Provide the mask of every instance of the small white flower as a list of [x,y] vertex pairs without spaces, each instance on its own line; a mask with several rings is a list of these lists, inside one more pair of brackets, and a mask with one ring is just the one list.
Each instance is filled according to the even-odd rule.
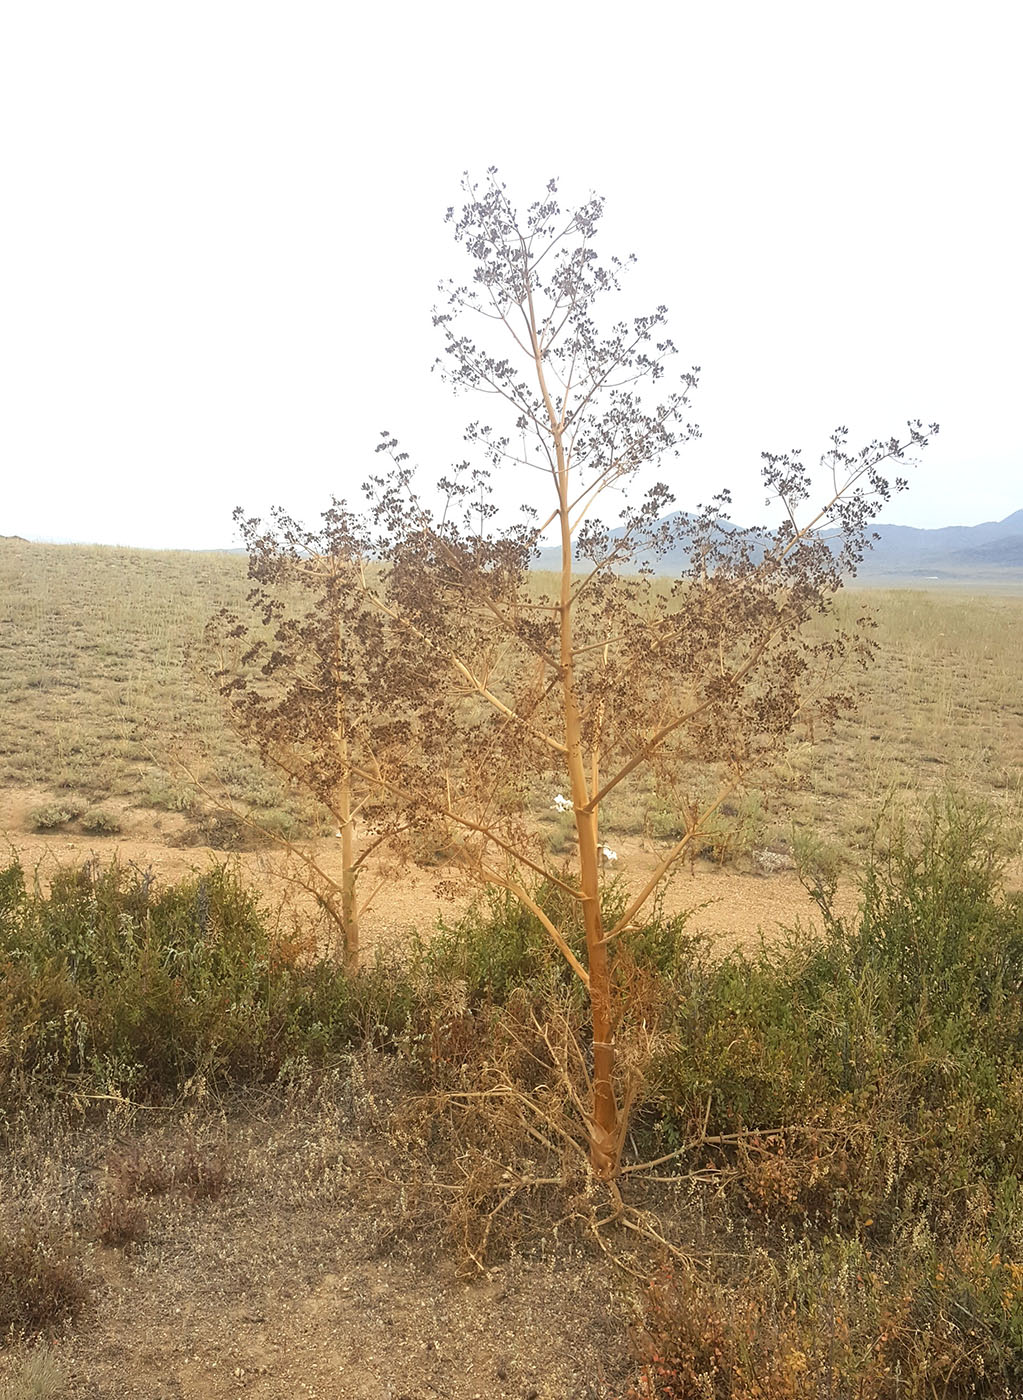
[[617,861],[619,854],[605,845],[602,848],[602,854],[606,862],[611,863]]
[[560,793],[555,796],[553,804],[553,809],[563,813],[573,810],[573,806],[572,801]]

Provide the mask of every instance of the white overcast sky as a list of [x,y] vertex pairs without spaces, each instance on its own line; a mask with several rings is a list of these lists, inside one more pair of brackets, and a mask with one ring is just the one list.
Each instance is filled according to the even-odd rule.
[[941,435],[887,520],[928,526],[998,519],[1023,506],[1021,135],[1018,11],[1011,3],[720,3],[386,4],[371,6],[285,0],[9,0],[0,10],[0,534],[154,546],[215,547],[234,543],[231,508],[281,504],[310,519],[335,495],[351,497],[373,464],[377,431],[387,427],[433,473],[464,455],[459,426],[491,406],[454,400],[428,369],[439,348],[428,320],[438,279],[463,267],[442,215],[459,197],[460,172],[498,165],[512,193],[528,203],[556,173],[566,202],[595,190],[607,196],[604,247],[640,255],[628,309],[666,302],[681,364],[703,367],[692,413],[705,433],[669,470],[680,506],[692,506],[723,484],[735,487],[737,519],[757,519],[759,452],[800,446],[816,455],[839,422],[861,439],[896,432],[909,416],[941,421]]

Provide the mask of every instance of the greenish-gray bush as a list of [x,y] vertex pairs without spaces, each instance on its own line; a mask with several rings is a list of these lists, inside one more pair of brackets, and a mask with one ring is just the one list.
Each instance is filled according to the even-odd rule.
[[122,823],[120,817],[113,813],[102,808],[92,808],[84,813],[80,819],[80,825],[83,831],[93,834],[102,834],[113,835],[122,832]]
[[40,806],[30,811],[29,818],[33,829],[39,831],[55,830],[79,818],[85,810],[85,804],[74,798],[65,798],[58,801]]

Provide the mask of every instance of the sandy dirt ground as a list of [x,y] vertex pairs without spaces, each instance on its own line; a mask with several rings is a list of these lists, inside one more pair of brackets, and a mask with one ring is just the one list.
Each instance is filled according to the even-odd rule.
[[[283,898],[304,899],[280,878],[283,856],[274,846],[254,851],[222,851],[194,845],[176,845],[189,825],[181,815],[123,808],[123,832],[116,836],[89,835],[70,829],[42,834],[29,830],[29,812],[53,800],[52,794],[27,789],[0,793],[0,842],[44,883],[55,868],[94,859],[134,864],[170,881],[225,860],[262,891],[272,906]],[[667,912],[692,911],[689,928],[707,936],[721,952],[776,937],[780,929],[813,922],[820,914],[790,865],[770,852],[763,854],[764,868],[743,872],[701,861],[677,869],[664,898]],[[469,903],[471,894],[458,899],[437,890],[447,871],[411,869],[386,881],[362,924],[363,947],[399,942],[414,928],[425,937],[441,916],[450,921]],[[613,869],[635,887],[649,874],[668,847],[653,840],[616,840],[618,859]],[[306,843],[328,873],[340,872],[338,843],[323,839]],[[839,892],[838,907],[844,913],[854,912],[857,898],[851,881]],[[364,887],[375,888],[380,872],[367,867]]]
[[[82,1265],[94,1288],[94,1301],[79,1323],[48,1339],[47,1351],[59,1376],[59,1389],[5,1388],[31,1360],[31,1347],[0,1345],[0,1394],[23,1400],[225,1400],[236,1395],[258,1400],[586,1400],[623,1400],[634,1368],[629,1332],[637,1313],[637,1285],[576,1234],[513,1254],[483,1272],[460,1270],[442,1229],[408,1228],[394,1183],[382,1181],[397,1166],[343,1121],[343,1103],[232,1115],[213,1132],[229,1155],[232,1181],[221,1199],[197,1203],[168,1196],[150,1204],[151,1223],[146,1241],[121,1248],[86,1246]],[[128,1141],[140,1141],[144,1152],[184,1131],[182,1123],[150,1125],[154,1112],[133,1123],[69,1134],[48,1149],[41,1190],[76,1197],[76,1212],[87,1218],[90,1200],[103,1189],[111,1157]]]

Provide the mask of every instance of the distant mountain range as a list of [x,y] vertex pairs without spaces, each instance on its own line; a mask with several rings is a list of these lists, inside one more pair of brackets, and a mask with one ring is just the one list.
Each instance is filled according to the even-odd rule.
[[[1023,512],[1022,508],[998,522],[988,522],[972,526],[952,526],[930,529],[879,523],[874,528],[880,538],[865,558],[857,577],[866,580],[937,580],[960,581],[1003,578],[1014,581],[1023,578]],[[654,562],[657,572],[671,575],[682,572],[688,565],[688,554],[679,548]],[[556,568],[561,560],[557,549],[542,549],[536,568]],[[677,519],[680,512],[675,512],[665,520]]]
[[[874,527],[879,539],[866,556],[857,577],[865,583],[891,583],[925,581],[968,583],[972,580],[1023,585],[1023,508],[1000,521],[968,526],[950,526],[930,529],[879,523]],[[685,571],[690,559],[682,546],[662,557],[651,560],[657,573],[672,575]],[[560,552],[552,548],[540,549],[535,568],[552,570],[560,566]],[[0,535],[0,542],[29,543],[16,535]],[[678,520],[686,512],[672,512],[665,521]],[[244,554],[244,549],[209,551]]]
[[877,529],[880,539],[864,562],[863,574],[884,574],[888,575],[925,574],[958,576],[989,573],[994,570],[1023,570],[1023,508],[997,522],[988,522],[972,526],[952,526],[930,529],[880,524]]

